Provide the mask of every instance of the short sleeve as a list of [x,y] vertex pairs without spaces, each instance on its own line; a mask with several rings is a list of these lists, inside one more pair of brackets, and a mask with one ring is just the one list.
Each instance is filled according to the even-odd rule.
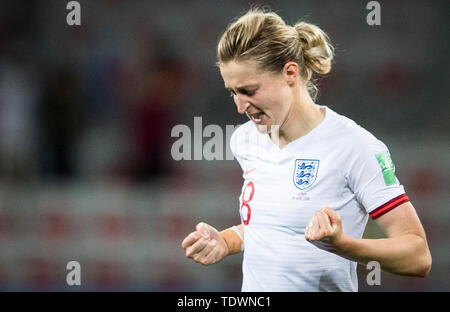
[[346,178],[349,186],[353,191],[358,201],[364,208],[371,218],[375,219],[403,203],[410,201],[405,192],[404,188],[400,183],[395,174],[395,167],[388,149],[383,143],[372,136],[367,135],[363,140],[357,140],[348,156],[349,166]]
[[239,133],[239,128],[235,129],[230,138],[229,146],[231,151],[234,158],[239,164],[243,170],[243,159],[242,155],[240,155],[239,151],[242,144]]
[[252,120],[237,127],[231,135],[230,140],[229,146],[235,160],[237,160],[240,166],[243,171],[247,169],[247,165],[249,157],[254,151],[253,150],[256,144],[254,144],[254,141],[258,134],[255,130],[255,126],[252,124]]

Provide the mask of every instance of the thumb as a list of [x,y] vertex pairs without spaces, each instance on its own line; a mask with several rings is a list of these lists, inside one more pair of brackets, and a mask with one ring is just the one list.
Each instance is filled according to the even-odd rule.
[[333,225],[341,222],[341,218],[340,217],[332,208],[326,207],[321,210],[329,217],[332,226]]

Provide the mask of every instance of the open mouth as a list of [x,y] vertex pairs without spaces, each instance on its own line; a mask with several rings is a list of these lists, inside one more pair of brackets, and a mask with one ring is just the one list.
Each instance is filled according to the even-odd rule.
[[259,112],[257,113],[251,114],[247,113],[248,118],[255,122],[256,123],[260,123],[262,120],[262,118],[264,114],[263,112]]

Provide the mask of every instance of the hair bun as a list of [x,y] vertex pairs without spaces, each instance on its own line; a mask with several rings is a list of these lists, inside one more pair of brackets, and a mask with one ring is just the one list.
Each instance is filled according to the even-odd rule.
[[325,74],[331,71],[331,64],[334,54],[334,49],[329,40],[328,36],[318,27],[312,24],[304,22],[298,22],[294,27],[298,35],[305,65],[315,72],[321,74]]

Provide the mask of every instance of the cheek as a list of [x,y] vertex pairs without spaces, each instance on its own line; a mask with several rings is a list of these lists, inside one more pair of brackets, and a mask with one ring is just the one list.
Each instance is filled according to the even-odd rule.
[[281,121],[281,119],[284,119],[286,115],[289,110],[290,104],[290,100],[289,96],[285,92],[281,92],[279,89],[278,92],[273,92],[267,100],[268,112],[269,115],[277,121]]
[[282,101],[282,97],[283,97],[279,89],[275,88],[270,88],[264,91],[264,93],[260,94],[259,99],[260,104],[261,102],[261,108],[271,111],[275,111],[279,109],[281,105]]

